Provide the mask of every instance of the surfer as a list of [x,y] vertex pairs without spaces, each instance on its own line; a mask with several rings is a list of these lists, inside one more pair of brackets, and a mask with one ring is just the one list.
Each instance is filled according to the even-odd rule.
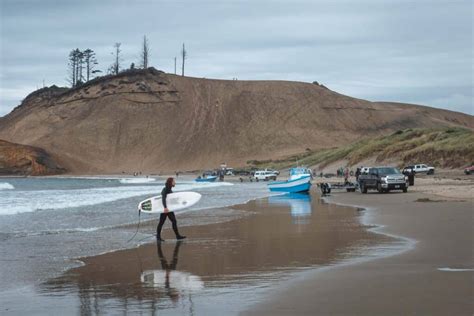
[[157,228],[157,236],[156,234],[157,241],[165,241],[161,237],[161,231],[164,223],[167,217],[169,218],[172,223],[172,227],[177,239],[180,240],[187,238],[179,234],[176,217],[173,211],[170,212],[168,208],[167,209],[167,204],[166,199],[168,194],[172,193],[172,189],[175,185],[175,180],[171,177],[167,179],[167,180],[163,189],[161,193],[163,206],[164,208],[164,212],[160,214],[160,219]]

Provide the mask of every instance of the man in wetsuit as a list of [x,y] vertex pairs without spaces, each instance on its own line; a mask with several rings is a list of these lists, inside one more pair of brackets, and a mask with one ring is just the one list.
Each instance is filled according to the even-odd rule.
[[166,199],[168,194],[173,193],[171,188],[175,186],[175,180],[171,177],[167,179],[167,180],[163,189],[161,193],[163,206],[164,206],[164,212],[160,214],[160,219],[157,228],[157,236],[156,234],[157,241],[165,241],[161,237],[161,231],[164,223],[167,217],[171,220],[173,230],[176,236],[176,239],[181,240],[187,237],[179,234],[177,225],[177,221],[175,215],[173,211],[170,212],[167,207],[167,203]]

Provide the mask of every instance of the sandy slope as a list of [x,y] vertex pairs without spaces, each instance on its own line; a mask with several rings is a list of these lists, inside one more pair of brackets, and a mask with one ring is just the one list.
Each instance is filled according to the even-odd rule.
[[393,103],[374,103],[341,95],[316,84],[279,81],[234,81],[199,79],[166,74],[152,69],[148,69],[95,80],[80,88],[66,90],[58,88],[44,89],[27,97],[20,107],[0,120],[0,138],[17,143],[39,146],[47,151],[63,166],[75,173],[115,173],[136,171],[151,172],[181,169],[213,168],[224,162],[233,165],[245,165],[246,160],[272,158],[303,151],[307,148],[333,147],[372,135],[379,135],[399,129],[415,127],[460,126],[474,128],[474,117],[465,114],[419,106]]

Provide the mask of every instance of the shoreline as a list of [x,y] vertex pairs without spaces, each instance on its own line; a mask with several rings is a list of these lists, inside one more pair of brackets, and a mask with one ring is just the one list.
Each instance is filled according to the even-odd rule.
[[[474,264],[471,254],[469,259],[469,251],[472,251],[472,234],[469,235],[469,225],[464,225],[458,234],[466,239],[456,251],[459,261],[464,263],[440,265],[428,270],[425,265],[436,265],[432,258],[422,257],[434,254],[425,250],[430,241],[423,237],[414,238],[400,229],[400,223],[394,226],[393,219],[387,219],[388,213],[381,204],[374,206],[374,202],[356,203],[345,194],[335,194],[324,200],[338,205],[364,208],[367,213],[360,219],[366,224],[373,227],[368,229],[376,233],[406,241],[406,247],[385,256],[378,256],[327,267],[305,274],[304,278],[294,282],[247,310],[241,315],[259,315],[312,314],[316,315],[337,314],[345,315],[362,314],[379,314],[396,315],[413,313],[418,314],[443,315],[448,314],[471,315],[474,310],[474,306],[470,299],[473,292],[473,285],[461,278],[441,275],[439,273],[464,274],[472,279]],[[421,273],[429,275],[438,273],[435,277],[426,279],[423,283],[434,280],[449,287],[441,296],[442,289],[434,290],[406,277],[400,257],[410,259],[409,267],[413,270],[417,263],[413,258],[423,258],[423,265],[419,268]],[[473,218],[468,206],[472,207],[472,201],[446,201],[445,204],[464,204],[461,210],[464,214],[464,220]],[[428,291],[435,293],[421,295],[420,299],[427,301],[422,303],[416,300],[417,296],[407,297],[403,291],[413,292],[413,288],[418,288],[417,293]],[[376,289],[388,288],[399,295],[388,295]],[[415,196],[432,198],[435,196],[414,191]],[[353,297],[372,297],[374,301],[356,300]],[[442,214],[440,203],[434,203]],[[351,297],[349,300],[341,299],[341,295]],[[402,268],[386,268],[402,264]],[[384,273],[379,270],[389,270],[391,273]],[[448,251],[453,247],[445,247],[444,251]],[[378,284],[372,288],[368,283]],[[404,283],[396,279],[403,277]],[[388,282],[381,282],[385,278]],[[392,301],[399,301],[398,305]],[[423,203],[414,201],[411,203]],[[368,194],[376,196],[379,194]],[[398,282],[397,286],[392,285]],[[454,296],[450,291],[455,292]]]
[[[239,293],[238,305],[227,293],[220,299],[225,306],[230,305],[231,310],[219,309],[220,314],[236,314],[243,311],[243,307],[259,301],[274,285],[284,284],[288,278],[296,278],[303,273],[363,256],[364,251],[383,244],[390,244],[394,241],[389,238],[381,238],[359,222],[363,216],[357,208],[337,206],[322,202],[313,192],[312,199],[307,203],[311,203],[311,215],[292,214],[290,211],[301,211],[301,200],[289,201],[276,197],[253,199],[245,204],[235,205],[231,208],[247,213],[242,217],[224,223],[182,228],[193,237],[182,243],[179,259],[181,270],[172,273],[179,275],[189,273],[211,287],[206,287],[201,294],[194,294],[193,301],[200,307],[211,313],[215,310],[204,301],[208,292]],[[77,258],[85,265],[69,270],[56,279],[49,280],[46,287],[42,286],[42,292],[60,293],[65,290],[69,293],[74,288],[85,282],[92,285],[86,292],[94,292],[104,287],[120,299],[120,288],[133,286],[129,299],[143,295],[160,303],[153,290],[142,286],[135,288],[137,283],[136,276],[143,270],[155,271],[155,278],[159,276],[156,264],[156,243],[147,243],[131,249],[109,252],[98,256]],[[163,252],[169,254],[174,244],[181,244],[172,240],[163,243]],[[142,257],[140,267],[136,266],[137,254]],[[169,227],[163,237],[168,240],[170,232]],[[109,288],[107,284],[116,284],[116,288]],[[70,306],[69,312],[74,311]],[[107,273],[112,269],[114,273]]]
[[[472,206],[472,200],[435,200],[438,196],[412,191],[408,194],[395,193],[385,194],[371,193],[364,195],[358,193],[334,193],[330,197],[319,199],[319,194],[313,190],[312,212],[319,209],[314,207],[314,201],[329,209],[328,216],[332,216],[331,209],[352,209],[358,224],[365,233],[380,236],[379,241],[369,246],[358,246],[359,253],[353,249],[335,261],[298,268],[289,262],[280,266],[279,270],[287,271],[288,275],[284,276],[275,272],[268,272],[264,266],[257,269],[258,275],[251,278],[260,281],[263,285],[254,289],[256,295],[247,298],[251,304],[240,309],[233,304],[231,312],[252,315],[289,314],[326,314],[330,313],[345,314],[365,314],[369,313],[394,314],[418,313],[441,314],[454,310],[459,314],[467,314],[473,308],[460,296],[461,308],[453,309],[452,301],[456,299],[449,295],[449,304],[439,306],[436,302],[427,299],[425,294],[421,296],[430,303],[422,307],[412,301],[406,304],[407,308],[401,309],[386,301],[389,296],[391,300],[400,299],[401,292],[418,288],[417,293],[427,291],[413,280],[390,289],[399,295],[385,295],[367,288],[366,282],[385,287],[400,281],[394,275],[403,275],[403,268],[388,270],[387,266],[403,266],[407,263],[400,263],[400,257],[409,259],[408,269],[415,269],[417,262],[412,260],[424,254],[427,242],[431,241],[432,235],[429,240],[423,236],[419,238],[401,224],[400,220],[409,215],[416,220],[434,217],[443,224],[447,221],[443,217],[448,213],[443,209],[453,207],[465,218],[450,218],[457,223],[465,224],[462,229],[454,230],[456,236],[469,239],[466,229],[466,207]],[[59,280],[64,280],[82,269],[92,273],[88,282],[100,282],[101,276],[89,269],[97,264],[106,266],[110,257],[115,264],[122,265],[124,260],[129,260],[132,265],[133,259],[124,259],[122,255],[145,252],[145,259],[151,261],[154,245],[153,241],[134,245],[129,248],[108,251],[92,256],[77,257],[73,259],[79,266],[74,267],[60,273]],[[248,211],[246,215],[223,222],[217,225],[236,229],[236,222],[250,221],[258,215],[252,208],[266,208],[270,211],[302,207],[298,203],[294,204],[283,201],[277,196],[253,198],[245,203],[233,204],[222,209]],[[433,269],[438,273],[451,274],[465,274],[472,273],[474,265],[471,259],[462,264],[453,259],[454,265],[448,260],[429,270],[420,269],[419,274],[430,273],[429,279],[438,282],[455,282],[454,288],[459,288],[457,295],[466,295],[466,284],[461,280],[454,280],[443,281],[445,276],[433,275]],[[196,244],[214,249],[208,255],[212,257],[222,251],[208,236],[203,239],[204,234],[200,237],[185,241],[183,248],[196,248]],[[349,300],[349,302],[339,301],[340,293],[350,293],[354,296],[360,295],[374,298],[381,303],[376,306],[371,303]],[[207,223],[203,225],[182,227],[194,231],[205,231],[216,224]],[[265,248],[255,252],[258,248],[252,246],[242,253],[250,253],[250,260],[255,260]],[[203,277],[202,268],[198,269],[192,265],[186,267],[185,271],[193,271],[193,275]],[[441,224],[431,218],[431,224],[425,225],[430,234]],[[465,257],[463,250],[466,243],[464,239],[462,249],[457,248],[455,258]],[[318,298],[327,297],[324,301],[308,297],[308,293],[318,293]],[[241,281],[227,284],[230,292],[236,291],[235,287]],[[174,242],[169,240],[162,245],[164,249],[171,249]],[[302,253],[304,257],[311,252],[310,242]],[[276,288],[269,292],[267,282],[272,282]],[[384,300],[390,307],[386,310],[382,309]],[[232,239],[223,244],[227,246],[237,241]],[[344,225],[344,221],[337,221],[336,228]],[[34,297],[34,290],[27,286],[24,291],[30,291]],[[429,209],[433,206],[437,213],[433,215]],[[153,226],[153,218],[144,225]],[[56,292],[61,289],[52,287],[49,291]],[[407,206],[413,209],[413,214],[405,209]],[[423,258],[425,265],[433,262]],[[428,252],[429,258],[433,256],[433,249]],[[386,284],[379,281],[384,279],[391,281]],[[68,308],[64,311],[69,312],[78,311]],[[228,298],[221,301],[225,304],[229,303]],[[232,269],[242,269],[234,264]],[[170,233],[169,226],[164,235]],[[457,247],[445,247],[445,249],[454,249]],[[287,220],[295,221],[292,216]],[[276,204],[271,205],[271,198]],[[132,227],[134,223],[125,225]],[[369,273],[366,267],[371,267]],[[243,246],[241,241],[236,243]],[[176,271],[177,276],[182,272]],[[56,278],[49,281],[56,282]],[[441,301],[440,297],[433,295]],[[199,306],[206,305],[201,302]],[[401,211],[396,208],[401,206]],[[74,286],[74,282],[68,286]],[[190,254],[195,257],[196,253]],[[472,222],[472,211],[470,217]],[[408,300],[407,296],[402,298]],[[156,262],[156,252],[154,256]],[[218,283],[223,281],[213,281]],[[325,286],[321,287],[322,282]]]

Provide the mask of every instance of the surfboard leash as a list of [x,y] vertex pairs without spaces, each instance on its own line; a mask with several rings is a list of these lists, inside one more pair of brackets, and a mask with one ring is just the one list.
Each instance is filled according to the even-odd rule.
[[127,242],[127,243],[133,240],[137,234],[139,230],[140,224],[140,219],[141,211],[142,210],[138,209],[138,221],[137,228],[134,234]]

